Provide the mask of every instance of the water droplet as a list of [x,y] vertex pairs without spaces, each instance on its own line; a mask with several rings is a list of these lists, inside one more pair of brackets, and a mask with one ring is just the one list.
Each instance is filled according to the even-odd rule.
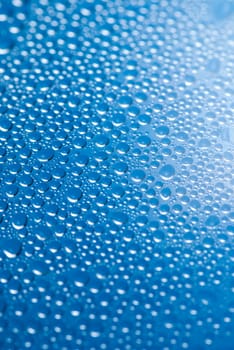
[[8,238],[10,239],[2,239],[1,244],[1,249],[6,256],[8,258],[12,259],[16,257],[20,253],[21,249],[21,243],[19,240],[12,238],[13,239]]
[[173,178],[175,174],[175,170],[174,166],[170,164],[167,164],[165,165],[160,169],[159,174],[162,179],[167,181]]

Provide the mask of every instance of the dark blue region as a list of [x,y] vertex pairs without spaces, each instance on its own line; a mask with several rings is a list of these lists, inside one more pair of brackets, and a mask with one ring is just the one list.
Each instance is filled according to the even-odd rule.
[[30,4],[30,0],[14,1],[2,1],[0,3],[0,54],[7,54],[13,48],[16,43],[17,34],[23,31],[24,27],[24,24],[26,21],[29,10]]

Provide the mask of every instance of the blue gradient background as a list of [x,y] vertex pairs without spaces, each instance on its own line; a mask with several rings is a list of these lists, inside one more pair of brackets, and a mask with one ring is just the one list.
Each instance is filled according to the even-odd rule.
[[0,349],[9,350],[37,349],[118,350],[224,349],[231,350],[234,344],[233,325],[234,300],[233,267],[234,204],[233,200],[234,110],[233,90],[234,66],[234,2],[230,0],[181,1],[125,0],[98,1],[60,0],[0,1]]

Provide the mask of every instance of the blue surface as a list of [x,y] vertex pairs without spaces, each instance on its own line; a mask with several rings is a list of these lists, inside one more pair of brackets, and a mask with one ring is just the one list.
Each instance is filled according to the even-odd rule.
[[88,0],[30,0],[1,0],[0,5],[0,350],[42,349],[79,350],[217,350],[234,348],[234,306],[233,247],[234,225],[234,89],[234,2],[217,0],[190,1],[164,0]]

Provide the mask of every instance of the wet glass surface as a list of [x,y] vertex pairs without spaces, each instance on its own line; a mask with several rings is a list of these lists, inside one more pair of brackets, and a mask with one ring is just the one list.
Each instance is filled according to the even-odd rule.
[[9,350],[37,349],[46,350],[174,350],[233,349],[234,339],[233,313],[234,309],[233,247],[234,221],[234,0],[206,0],[197,1],[161,0],[27,0],[0,0],[0,349]]

